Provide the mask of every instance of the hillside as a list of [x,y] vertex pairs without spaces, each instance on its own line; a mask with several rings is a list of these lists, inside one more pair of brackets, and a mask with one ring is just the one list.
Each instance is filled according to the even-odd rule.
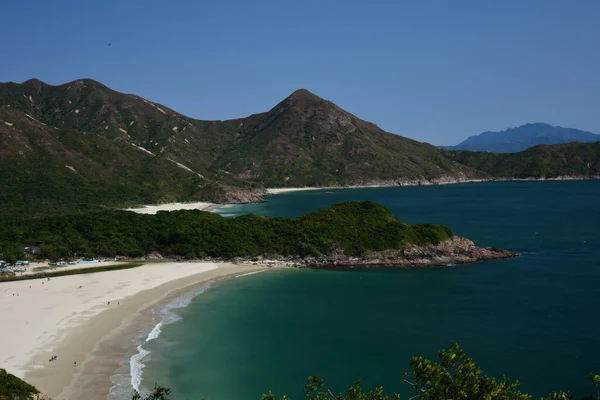
[[254,115],[240,122],[239,135],[222,155],[215,160],[211,169],[228,171],[240,179],[259,181],[268,187],[295,186],[322,186],[366,184],[379,182],[393,183],[410,180],[432,181],[446,178],[463,179],[474,173],[460,168],[442,152],[435,147],[383,131],[374,124],[364,121],[304,89],[299,89],[267,113]]
[[[227,121],[202,121],[184,116],[169,108],[134,95],[117,92],[93,80],[83,79],[57,86],[48,85],[38,80],[0,84],[0,205],[0,216],[20,213],[45,214],[53,212],[129,206],[135,204],[203,200],[219,203],[235,203],[260,201],[266,187],[428,184],[511,176],[530,177],[594,173],[598,153],[585,147],[574,147],[565,155],[566,148],[548,148],[513,156],[486,155],[447,151],[384,131],[304,89],[299,89],[267,112]],[[521,127],[529,132],[539,124]]]
[[0,186],[0,201],[4,210],[9,209],[14,211],[25,210],[45,211],[53,209],[88,207],[96,205],[115,205],[153,201],[174,201],[182,197],[191,198],[199,197],[199,185],[206,181],[199,175],[185,170],[163,157],[157,157],[137,147],[126,137],[109,138],[96,134],[52,127],[21,111],[16,110],[11,107],[0,106]]
[[3,172],[0,184],[6,189],[0,193],[0,202],[31,212],[57,208],[83,208],[95,205],[122,205],[203,199],[218,202],[236,202],[255,201],[264,187],[353,185],[362,184],[394,184],[410,181],[430,182],[467,179],[479,174],[457,164],[443,151],[433,146],[388,133],[305,90],[298,90],[268,112],[228,121],[200,121],[182,115],[166,107],[135,95],[119,93],[93,80],[84,79],[56,86],[33,79],[20,84],[0,83],[0,168]]
[[539,145],[518,153],[504,153],[504,154],[484,152],[455,151],[450,152],[456,161],[470,167],[484,172],[492,177],[505,178],[534,178],[538,179],[568,177],[600,179],[600,142],[594,143],[574,143],[555,145]]
[[445,149],[450,150],[487,151],[487,152],[506,153],[519,152],[531,147],[542,144],[560,144],[572,142],[595,142],[600,141],[600,135],[589,132],[576,129],[554,126],[544,123],[534,123],[520,126],[515,128],[511,128],[498,132],[494,132],[488,131],[476,136],[472,136],[457,145],[444,147]]

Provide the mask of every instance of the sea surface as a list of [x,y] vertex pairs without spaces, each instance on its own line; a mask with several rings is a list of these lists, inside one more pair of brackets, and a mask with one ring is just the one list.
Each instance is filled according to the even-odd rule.
[[272,216],[296,217],[342,201],[372,200],[387,206],[398,218],[409,223],[431,222],[449,225],[455,233],[472,239],[478,244],[502,247],[519,252],[519,258],[466,265],[436,268],[382,269],[353,271],[291,270],[269,271],[215,283],[185,301],[186,308],[170,307],[169,316],[143,345],[143,354],[134,360],[144,368],[140,387],[149,388],[156,382],[171,387],[174,399],[224,400],[258,399],[269,390],[299,400],[308,375],[320,375],[335,393],[359,379],[367,389],[380,385],[409,397],[411,392],[401,378],[412,356],[435,358],[438,350],[457,340],[489,376],[519,378],[523,389],[538,398],[555,389],[571,389],[578,397],[595,392],[587,377],[591,372],[600,373],[600,182],[564,182],[519,182],[463,184],[459,185],[296,192],[272,196],[266,203],[220,208],[217,212],[231,217],[249,212]]

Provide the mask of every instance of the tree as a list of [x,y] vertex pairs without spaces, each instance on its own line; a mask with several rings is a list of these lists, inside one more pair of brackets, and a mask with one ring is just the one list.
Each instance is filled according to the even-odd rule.
[[[519,391],[519,381],[512,382],[505,377],[498,381],[485,375],[472,359],[467,357],[464,351],[457,343],[453,342],[448,350],[439,350],[438,355],[439,361],[435,362],[419,357],[413,357],[410,362],[412,371],[404,375],[404,380],[416,393],[407,400],[531,400],[533,396]],[[369,392],[364,392],[359,381],[348,388],[346,393],[334,395],[331,390],[324,390],[324,381],[317,377],[309,377],[309,381],[305,388],[305,400],[400,400],[400,394],[386,395],[383,388],[379,387]],[[552,393],[542,400],[569,400],[573,396],[568,392],[561,391]],[[276,400],[276,396],[271,392],[263,396],[261,400]],[[286,395],[282,400],[290,400]]]
[[[404,375],[404,380],[416,394],[406,400],[532,400],[532,396],[519,391],[519,381],[511,382],[508,378],[504,377],[499,381],[494,378],[487,377],[471,358],[467,357],[464,351],[457,343],[453,342],[448,350],[439,350],[438,355],[439,361],[435,362],[419,357],[414,357],[410,360],[411,372]],[[331,389],[324,389],[325,385],[323,380],[316,376],[310,376],[304,390],[305,400],[400,400],[400,394],[386,395],[382,386],[367,392],[363,391],[360,380],[347,388],[345,393],[334,394]],[[169,389],[156,385],[153,392],[143,397],[136,392],[131,400],[168,400]],[[571,400],[574,396],[569,392],[559,391],[553,392],[541,400]],[[600,400],[600,375],[591,374],[590,378],[596,387],[598,398]],[[262,396],[262,400],[277,400],[277,396],[270,391]],[[287,396],[283,396],[281,400],[292,400]],[[585,399],[593,400],[593,396]]]
[[590,374],[590,379],[595,385],[597,397],[598,400],[600,400],[600,375],[596,374]]
[[132,400],[169,400],[169,396],[171,392],[171,389],[164,387],[160,386],[155,383],[154,387],[152,392],[142,397],[139,392],[135,391],[132,397]]
[[409,384],[417,394],[413,397],[422,400],[442,400],[446,399],[459,400],[484,399],[519,400],[531,400],[531,395],[521,393],[518,389],[519,385],[518,381],[512,382],[506,377],[499,381],[483,375],[482,370],[476,365],[472,359],[467,357],[463,349],[459,347],[457,343],[453,342],[448,350],[440,350],[438,354],[439,362],[433,362],[420,357],[413,357],[410,362],[412,372],[406,376],[405,382]]

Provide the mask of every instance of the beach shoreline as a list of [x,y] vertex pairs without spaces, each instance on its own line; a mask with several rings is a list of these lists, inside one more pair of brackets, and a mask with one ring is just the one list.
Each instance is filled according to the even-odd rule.
[[[123,355],[107,352],[107,343],[118,343],[126,353],[132,351],[131,331],[141,324],[148,323],[148,311],[184,292],[212,281],[264,269],[262,266],[227,263],[195,262],[167,263],[148,263],[132,269],[94,273],[35,280],[0,283],[0,309],[7,328],[3,329],[0,351],[2,367],[36,386],[40,391],[56,400],[80,398],[93,399],[106,399],[112,384],[110,378],[122,363]],[[57,356],[56,360],[50,361],[53,354]]]
[[169,203],[149,205],[144,205],[140,207],[127,208],[125,211],[130,211],[135,212],[141,214],[155,214],[160,211],[192,210],[210,211],[208,210],[216,207],[220,205],[214,203],[208,202],[187,202],[185,203]]
[[[381,182],[366,184],[347,185],[341,186],[311,187],[264,188],[265,192],[264,196],[269,196],[302,191],[335,190],[354,189],[377,188],[447,185],[460,184],[492,182],[529,182],[534,181],[538,182],[553,181],[575,181],[600,180],[600,176],[560,176],[548,178],[492,178],[470,179],[459,179],[441,178],[438,180],[413,180]],[[222,207],[231,205],[244,204],[249,203],[225,203],[221,204],[206,202],[190,202],[188,203],[171,203],[148,205],[126,209],[126,211],[131,211],[144,214],[155,214],[159,211],[196,210],[208,211],[212,212]]]

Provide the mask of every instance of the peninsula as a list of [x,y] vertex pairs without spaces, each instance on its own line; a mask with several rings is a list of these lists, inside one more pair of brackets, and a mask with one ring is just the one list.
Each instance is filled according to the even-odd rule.
[[445,265],[511,257],[514,253],[500,249],[477,247],[469,240],[455,236],[450,228],[434,224],[419,224],[409,225],[399,220],[385,207],[371,201],[340,203],[298,218],[276,218],[253,215],[228,218],[209,212],[194,210],[159,212],[155,215],[142,214],[124,211],[86,212],[42,218],[27,218],[19,220],[0,220],[0,253],[12,260],[35,257],[56,261],[79,257],[117,257],[126,258],[147,257],[195,260],[222,260],[242,262],[259,262],[266,259],[296,266],[321,267],[339,267],[386,265],[404,266]]

